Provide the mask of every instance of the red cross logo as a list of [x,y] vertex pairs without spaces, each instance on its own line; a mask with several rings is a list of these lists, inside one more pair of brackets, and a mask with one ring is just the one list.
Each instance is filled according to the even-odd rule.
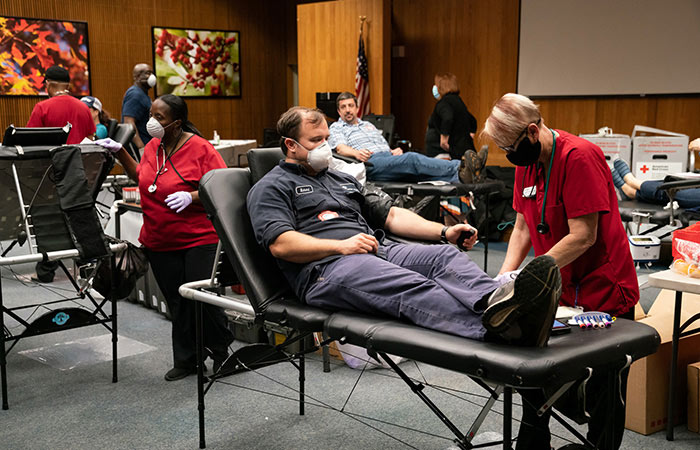
[[646,174],[646,172],[650,170],[646,165],[644,165],[639,169],[642,173]]

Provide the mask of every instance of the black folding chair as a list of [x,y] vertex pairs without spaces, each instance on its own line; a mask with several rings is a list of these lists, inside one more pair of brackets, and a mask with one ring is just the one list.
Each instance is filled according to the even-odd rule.
[[[592,370],[621,370],[634,360],[655,352],[660,340],[658,334],[648,326],[621,319],[611,328],[592,333],[577,329],[567,335],[551,337],[547,348],[523,348],[467,339],[416,326],[399,320],[354,312],[340,311],[330,312],[306,305],[295,298],[271,255],[256,243],[246,207],[246,197],[254,179],[265,170],[256,164],[256,156],[267,166],[276,159],[271,151],[252,156],[253,151],[248,153],[251,170],[241,168],[219,169],[207,173],[200,182],[200,198],[215,227],[223,248],[248,296],[248,300],[230,299],[218,293],[215,276],[210,280],[189,283],[179,288],[182,295],[198,302],[196,312],[199,371],[198,400],[201,448],[205,447],[204,424],[204,394],[212,385],[204,385],[201,325],[201,301],[253,315],[255,321],[268,327],[296,330],[294,341],[302,344],[300,349],[289,355],[282,353],[288,342],[253,354],[243,349],[238,350],[210,380],[214,381],[229,372],[258,363],[292,361],[299,372],[299,412],[304,413],[304,355],[309,349],[305,347],[303,337],[315,331],[322,331],[335,340],[364,347],[374,357],[385,361],[455,436],[455,444],[462,449],[473,448],[471,441],[491,405],[503,392],[503,448],[511,447],[512,389],[544,389],[547,393],[547,404],[538,406],[545,410],[575,382],[586,378]],[[389,358],[389,354],[395,355],[447,369],[469,376],[488,392],[488,399],[484,408],[468,431],[462,432],[427,396],[422,383],[413,381]],[[557,415],[552,416],[560,419],[575,436],[592,447],[585,438]],[[617,377],[611,377],[608,398],[614,399]]]

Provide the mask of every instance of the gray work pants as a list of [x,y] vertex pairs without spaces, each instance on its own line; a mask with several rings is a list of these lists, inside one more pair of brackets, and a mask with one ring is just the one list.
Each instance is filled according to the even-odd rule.
[[405,319],[420,326],[469,338],[483,340],[485,333],[481,320],[485,302],[480,302],[484,296],[496,289],[500,285],[485,273],[463,252],[450,245],[392,244],[380,247],[386,256],[381,258],[373,254],[346,255],[320,267],[318,279],[310,285],[305,297],[306,304],[332,309],[354,310]]

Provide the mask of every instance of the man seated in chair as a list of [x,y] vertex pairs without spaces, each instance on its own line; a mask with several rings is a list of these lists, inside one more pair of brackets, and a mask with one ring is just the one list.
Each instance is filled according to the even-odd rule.
[[402,244],[384,237],[386,231],[405,238],[456,243],[468,250],[475,244],[476,235],[465,236],[472,228],[465,223],[448,227],[425,219],[403,208],[394,207],[376,194],[366,196],[361,185],[350,175],[327,169],[331,155],[328,126],[321,111],[302,107],[293,107],[281,116],[277,124],[285,159],[252,187],[247,198],[247,206],[257,241],[276,258],[282,271],[300,299],[311,305],[334,310],[352,310],[404,319],[424,327],[478,340],[487,340],[531,346],[544,346],[548,340],[561,290],[560,273],[553,259],[544,255],[530,262],[516,277],[505,283],[491,279],[465,253],[450,245]]
[[461,160],[446,160],[428,157],[420,153],[412,152],[405,153],[399,148],[391,149],[381,132],[372,124],[357,118],[358,108],[356,96],[349,92],[343,92],[337,97],[336,104],[340,119],[330,126],[329,146],[343,156],[352,157],[364,162],[370,161],[372,165],[367,167],[367,176],[369,181],[400,181],[409,182],[432,181],[445,181],[453,183],[473,183],[481,180],[481,172],[485,164],[486,154],[478,155],[472,150],[468,151]]

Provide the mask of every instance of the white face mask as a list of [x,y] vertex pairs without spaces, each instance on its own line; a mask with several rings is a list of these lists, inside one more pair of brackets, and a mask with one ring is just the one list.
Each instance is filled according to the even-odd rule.
[[432,93],[435,99],[439,99],[440,97],[439,90],[438,92],[438,87],[435,85],[433,85],[432,89]]
[[146,125],[146,129],[149,135],[155,138],[162,139],[165,133],[165,129],[171,125],[176,122],[172,122],[165,127],[164,127],[152,116],[148,121]]
[[308,163],[314,171],[319,172],[323,170],[328,168],[332,157],[332,151],[327,141],[325,141],[315,148],[308,151],[307,156],[307,161]]
[[156,77],[154,74],[150,74],[147,80],[147,82],[148,86],[152,88],[153,87],[156,85]]

